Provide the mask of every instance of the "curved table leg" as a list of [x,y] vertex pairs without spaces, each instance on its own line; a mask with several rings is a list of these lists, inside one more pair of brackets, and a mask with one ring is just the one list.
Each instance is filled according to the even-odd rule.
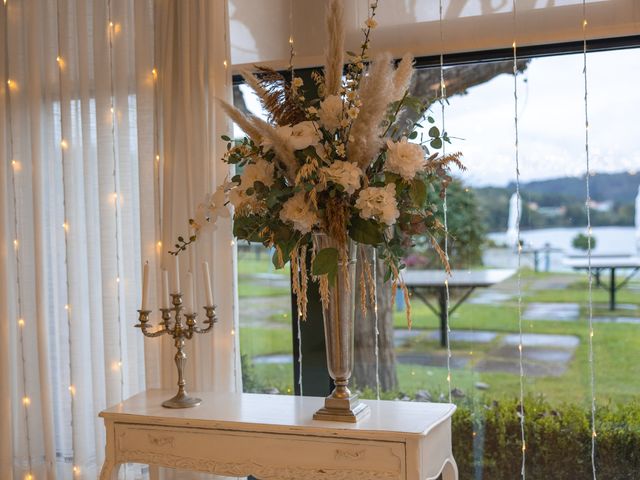
[[458,480],[458,472],[457,465],[454,459],[450,457],[445,465],[442,472],[442,480]]
[[100,480],[118,480],[118,473],[120,468],[120,464],[115,463],[108,460],[105,460],[100,473]]

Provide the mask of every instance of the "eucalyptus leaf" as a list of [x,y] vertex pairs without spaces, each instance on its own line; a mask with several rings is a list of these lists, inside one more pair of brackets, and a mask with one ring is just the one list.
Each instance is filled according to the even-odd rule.
[[443,148],[442,147],[443,144],[441,139],[439,138],[434,138],[430,143],[431,147],[437,149]]
[[324,248],[317,253],[312,264],[312,273],[315,275],[320,275],[327,274],[330,283],[334,284],[338,269],[338,250],[334,248]]
[[351,219],[351,224],[349,230],[349,234],[352,239],[357,242],[363,244],[376,246],[384,242],[384,226],[373,220],[366,220],[355,214]]
[[437,138],[440,136],[440,132],[437,126],[432,126],[429,130],[428,132],[429,136],[433,138]]
[[418,207],[422,207],[426,201],[427,195],[427,188],[424,182],[421,178],[416,177],[412,182],[410,192],[410,197],[414,204]]

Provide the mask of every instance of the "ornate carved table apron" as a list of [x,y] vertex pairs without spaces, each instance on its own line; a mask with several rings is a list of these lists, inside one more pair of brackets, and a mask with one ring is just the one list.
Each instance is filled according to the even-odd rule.
[[101,480],[116,479],[120,463],[138,463],[238,477],[253,475],[261,480],[422,480],[435,479],[442,473],[444,480],[457,480],[458,473],[451,449],[451,418],[456,406],[449,404],[379,401],[366,400],[372,413],[358,424],[317,421],[312,420],[313,413],[322,406],[324,398],[249,394],[197,393],[203,400],[200,407],[181,409],[166,409],[161,406],[162,401],[172,395],[172,391],[148,390],[102,412],[107,432],[106,457],[101,473]]

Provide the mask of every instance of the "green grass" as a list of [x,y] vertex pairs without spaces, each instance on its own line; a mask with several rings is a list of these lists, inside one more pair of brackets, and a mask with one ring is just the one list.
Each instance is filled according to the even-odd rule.
[[[566,273],[535,273],[529,270],[522,270],[523,311],[530,302],[579,303],[581,315],[578,321],[522,321],[523,333],[542,333],[578,336],[580,343],[565,373],[557,377],[525,377],[525,393],[535,395],[542,394],[551,402],[571,402],[584,405],[589,403],[590,379],[588,356],[589,334],[587,319],[587,284],[584,274]],[[467,356],[469,361],[466,367],[452,371],[452,384],[470,396],[485,395],[490,398],[516,398],[519,394],[519,376],[514,374],[477,372],[473,367],[493,347],[499,344],[501,335],[518,332],[518,305],[515,299],[516,282],[513,278],[499,287],[503,291],[507,290],[514,294],[513,300],[494,306],[465,303],[451,315],[450,324],[453,330],[485,330],[498,332],[499,336],[490,344],[466,344],[455,341],[452,345],[454,357]],[[634,325],[596,323],[594,341],[595,374],[597,402],[628,402],[640,394],[640,326]],[[265,327],[254,326],[241,328],[241,353],[250,356],[292,352],[292,343],[289,311],[265,313],[251,324],[265,322]],[[290,275],[288,269],[275,271],[266,252],[259,261],[253,252],[244,252],[239,261],[239,294],[241,298],[289,296],[289,286],[271,286],[267,280],[257,279],[253,274],[276,274],[285,279]],[[413,365],[398,364],[399,390],[412,396],[419,390],[427,390],[436,395],[447,390],[446,369]],[[276,386],[282,393],[292,389],[292,365],[283,365],[255,365],[255,373],[263,385]],[[412,303],[413,329],[435,330],[439,328],[438,318],[421,302],[415,298]],[[637,292],[625,287],[617,293],[618,304],[632,304],[639,307],[635,310],[616,310],[615,316],[640,316],[640,296]],[[594,316],[612,315],[608,308],[608,291],[593,286]],[[436,340],[418,339],[399,350],[409,352],[433,352],[441,349]],[[555,279],[569,281],[565,288],[538,290],[541,281]],[[394,328],[407,328],[405,312],[395,312],[394,317]],[[488,383],[490,387],[486,392],[477,391],[473,385],[478,382]]]
[[251,357],[262,355],[284,353],[292,352],[292,333],[290,328],[271,328],[249,327],[241,327],[240,332],[240,342],[241,354]]

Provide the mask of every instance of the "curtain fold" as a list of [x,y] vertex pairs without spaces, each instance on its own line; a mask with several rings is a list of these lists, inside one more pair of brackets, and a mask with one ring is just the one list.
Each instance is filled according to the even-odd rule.
[[[216,107],[215,98],[230,99],[226,0],[9,0],[0,4],[0,296],[0,472],[2,479],[96,478],[104,456],[104,427],[98,412],[148,387],[176,388],[173,344],[167,340],[145,339],[134,326],[140,301],[142,262],[148,261],[152,269],[151,309],[158,309],[161,265],[169,266],[167,251],[179,234],[188,234],[187,220],[201,199],[228,175],[219,159],[225,146],[218,138],[230,127]],[[190,268],[197,280],[198,304],[203,305],[201,262],[206,259],[211,267],[219,322],[212,333],[189,342],[188,378],[190,389],[232,391],[241,389],[237,336],[235,250],[229,221],[182,257],[183,274]],[[127,468],[127,478],[144,477],[146,468]]]

